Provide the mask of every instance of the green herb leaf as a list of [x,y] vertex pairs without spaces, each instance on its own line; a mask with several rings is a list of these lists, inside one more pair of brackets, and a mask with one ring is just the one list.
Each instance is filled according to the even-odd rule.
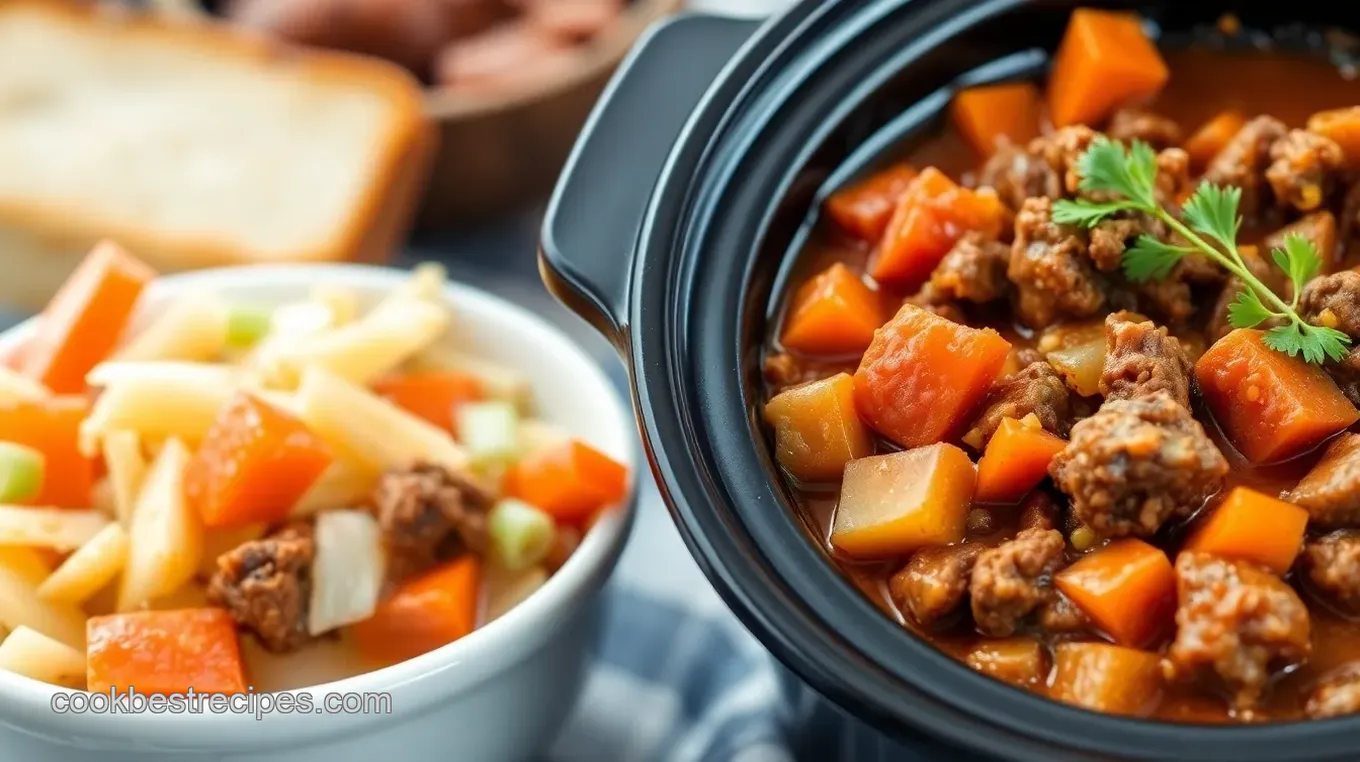
[[1245,288],[1237,293],[1236,298],[1228,307],[1229,323],[1235,328],[1251,328],[1277,315],[1269,310],[1260,300],[1259,296],[1249,288]]
[[1132,246],[1126,250],[1120,262],[1126,277],[1130,280],[1139,283],[1151,280],[1159,280],[1167,277],[1182,256],[1193,251],[1189,248],[1167,244],[1147,234],[1141,234]]
[[1126,152],[1123,145],[1104,136],[1098,136],[1091,143],[1087,150],[1078,160],[1077,169],[1080,176],[1080,189],[1089,192],[1112,192],[1120,195],[1140,208],[1147,210],[1156,207],[1152,189],[1156,171],[1156,157],[1149,145],[1135,140],[1131,151]]
[[1077,225],[1083,227],[1093,227],[1111,215],[1132,208],[1128,201],[1120,201],[1104,203],[1098,203],[1083,199],[1073,200],[1062,199],[1055,202],[1052,208],[1052,218],[1055,223]]
[[1283,249],[1276,249],[1271,253],[1275,263],[1286,272],[1295,289],[1296,294],[1301,292],[1303,288],[1321,269],[1321,258],[1312,242],[1295,232],[1285,237]]
[[1327,360],[1338,361],[1346,356],[1349,337],[1337,330],[1298,322],[1283,326],[1278,326],[1267,331],[1264,338],[1266,345],[1271,349],[1293,356],[1302,355],[1306,362],[1319,365]]
[[1183,212],[1186,222],[1195,230],[1214,239],[1230,251],[1235,251],[1237,235],[1241,222],[1239,211],[1241,189],[1234,186],[1221,186],[1206,182],[1201,184],[1185,205]]

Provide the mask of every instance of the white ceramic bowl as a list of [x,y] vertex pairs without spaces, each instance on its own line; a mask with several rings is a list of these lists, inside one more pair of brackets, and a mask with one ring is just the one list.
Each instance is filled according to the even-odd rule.
[[[450,645],[390,668],[290,693],[307,694],[318,708],[331,693],[391,694],[390,714],[268,714],[260,717],[232,714],[61,714],[52,710],[52,697],[65,691],[0,670],[0,759],[120,762],[246,762],[382,762],[386,760],[488,762],[527,760],[553,737],[575,701],[600,613],[598,593],[617,560],[632,520],[633,498],[595,524],[571,559],[534,595],[495,621]],[[519,307],[469,287],[451,283],[446,296],[455,313],[456,344],[486,358],[521,370],[532,382],[539,415],[628,465],[635,478],[638,466],[632,415],[596,364],[561,333]],[[317,282],[330,282],[352,287],[367,299],[376,299],[409,277],[403,271],[356,265],[269,265],[204,271],[163,277],[143,296],[143,309],[153,312],[170,296],[204,288],[232,298],[267,304],[298,300]],[[31,320],[0,336],[0,354],[33,331]]]

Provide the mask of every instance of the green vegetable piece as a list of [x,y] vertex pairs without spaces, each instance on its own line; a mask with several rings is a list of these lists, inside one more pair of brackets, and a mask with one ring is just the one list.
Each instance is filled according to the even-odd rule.
[[457,428],[463,444],[475,464],[488,465],[511,461],[520,456],[520,445],[518,412],[513,404],[503,401],[489,401],[463,405],[457,409]]
[[252,347],[270,333],[272,322],[272,310],[250,305],[236,305],[231,308],[228,314],[227,329],[227,343],[231,348],[244,349]]
[[0,502],[8,503],[25,501],[37,496],[43,487],[45,475],[45,458],[42,453],[32,448],[12,442],[0,442]]
[[529,504],[507,497],[495,503],[488,516],[488,534],[494,556],[503,567],[511,571],[520,571],[538,564],[546,558],[556,541],[556,525],[551,516]]

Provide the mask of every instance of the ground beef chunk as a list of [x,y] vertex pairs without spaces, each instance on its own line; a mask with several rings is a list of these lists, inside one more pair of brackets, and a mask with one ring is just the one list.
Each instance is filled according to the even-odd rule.
[[1289,494],[1288,500],[1308,510],[1311,524],[1322,527],[1335,528],[1360,525],[1360,434],[1347,433],[1333,441],[1316,464]]
[[1300,565],[1311,584],[1318,593],[1345,610],[1360,613],[1360,532],[1344,530],[1331,533],[1306,543],[1300,558]]
[[1336,175],[1344,163],[1344,155],[1340,147],[1328,137],[1296,128],[1275,141],[1270,150],[1271,164],[1266,172],[1266,177],[1280,206],[1290,206],[1304,212],[1310,212],[1319,208],[1329,196],[1334,186]]
[[979,185],[991,187],[997,192],[999,198],[1013,210],[1019,210],[1027,198],[1034,197],[1060,198],[1063,194],[1062,176],[1041,157],[1029,152],[1024,148],[1006,145],[999,148],[984,165],[979,176]]
[[1145,110],[1134,108],[1124,108],[1114,112],[1105,131],[1109,137],[1127,144],[1134,140],[1140,140],[1158,149],[1166,148],[1179,145],[1182,140],[1182,131],[1178,124],[1170,119]]
[[968,320],[966,314],[960,305],[945,294],[935,288],[932,283],[928,282],[915,294],[910,296],[903,300],[903,304],[912,304],[939,316],[957,323],[966,324]]
[[1339,361],[1326,364],[1324,368],[1346,397],[1356,406],[1360,408],[1360,346],[1350,348],[1345,356]]
[[967,595],[969,582],[975,562],[986,546],[972,542],[957,545],[926,548],[916,552],[905,566],[889,580],[889,590],[894,603],[902,610],[908,613],[919,623],[926,626],[934,625],[959,608]]
[[1019,419],[1033,413],[1038,419],[1045,430],[1064,436],[1068,428],[1070,408],[1070,392],[1061,376],[1045,361],[1037,361],[997,382],[989,393],[981,413],[963,438],[964,442],[981,452],[1005,418]]
[[1307,609],[1293,589],[1273,573],[1249,564],[1225,560],[1206,553],[1184,552],[1176,561],[1178,600],[1176,637],[1168,652],[1171,676],[1184,679],[1206,674],[1216,675],[1228,690],[1233,706],[1243,711],[1253,707],[1267,683],[1272,670],[1300,662],[1310,651],[1310,624]]
[[1021,320],[1032,328],[1042,328],[1052,324],[1061,315],[1084,317],[1094,314],[1105,304],[1105,294],[1087,256],[1087,246],[1081,231],[1071,226],[1056,224],[1051,220],[1051,201],[1045,197],[1027,199],[1016,218],[1015,235],[1007,276],[1017,287],[1016,311]]
[[1004,203],[1018,211],[1028,199],[1038,197],[1054,199],[1076,195],[1079,179],[1075,164],[1097,133],[1085,126],[1078,125],[1063,128],[1052,134],[1036,138],[1023,148],[1008,146],[1001,147],[985,164],[979,176],[979,185],[993,187]]
[[1060,516],[1061,510],[1056,500],[1047,491],[1040,489],[1036,489],[1029,493],[1022,502],[1018,522],[1020,530],[1031,529],[1053,529],[1057,527]]
[[957,242],[933,273],[930,282],[935,292],[947,299],[985,303],[1002,298],[1007,294],[1008,284],[1006,276],[1011,250],[1011,246],[975,233],[969,233]]
[[1229,468],[1226,460],[1185,406],[1166,392],[1159,391],[1138,399],[1107,401],[1095,414],[1073,425],[1069,443],[1051,462],[1049,471],[1059,489],[1071,498],[1072,514],[1100,536],[1151,535],[1169,518],[1187,516],[1200,507],[1205,498],[1218,490]]
[[[1179,212],[1181,201],[1188,197],[1195,186],[1192,178],[1190,157],[1184,150],[1177,148],[1169,148],[1157,153],[1157,172],[1154,188],[1154,197],[1163,206]],[[1148,231],[1163,240],[1168,239],[1168,232],[1163,223],[1149,217]]]
[[1360,178],[1353,182],[1344,198],[1341,207],[1342,211],[1338,219],[1338,235],[1340,254],[1352,264],[1356,258],[1360,258]]
[[1090,232],[1088,255],[1097,268],[1103,271],[1114,271],[1120,268],[1123,255],[1129,243],[1144,232],[1145,221],[1138,215],[1104,220],[1096,225]]
[[408,468],[392,470],[383,475],[373,495],[373,510],[381,528],[386,549],[389,580],[398,581],[423,571],[466,550],[481,552],[485,546],[486,516],[492,501],[491,497],[469,477],[434,464],[421,463]]
[[1360,662],[1350,662],[1328,672],[1317,681],[1308,694],[1305,705],[1305,713],[1308,717],[1316,719],[1334,717],[1360,712]]
[[1109,314],[1105,320],[1107,349],[1099,385],[1100,392],[1107,400],[1140,398],[1163,390],[1183,406],[1189,407],[1191,365],[1177,338],[1169,335],[1166,328],[1132,318],[1127,312]]
[[1245,217],[1255,217],[1270,196],[1265,185],[1265,171],[1271,160],[1270,156],[1272,144],[1287,133],[1287,129],[1283,122],[1269,116],[1259,116],[1246,123],[1220,152],[1210,162],[1202,179],[1220,185],[1230,185],[1242,188],[1240,211]]
[[1053,633],[1076,633],[1090,629],[1090,620],[1084,612],[1062,593],[1054,589],[1049,598],[1042,606],[1039,613],[1039,624],[1045,631]]
[[1360,272],[1347,270],[1315,278],[1305,286],[1300,301],[1300,311],[1303,317],[1311,323],[1337,329],[1354,338],[1360,338]]
[[307,627],[307,620],[312,583],[311,568],[315,553],[312,525],[298,521],[263,538],[246,542],[217,559],[217,568],[208,585],[207,596],[210,603],[228,610],[239,627],[254,633],[265,649],[280,653],[294,650],[311,640]]
[[1099,133],[1083,125],[1074,125],[1059,129],[1050,135],[1034,139],[1029,146],[1029,151],[1043,159],[1045,163],[1061,177],[1064,195],[1073,196],[1079,193],[1080,175],[1077,169],[1079,160]]
[[1005,637],[1014,633],[1025,618],[1052,600],[1051,576],[1063,563],[1065,544],[1061,533],[1055,530],[1030,529],[1019,532],[1015,538],[983,552],[974,565],[970,584],[971,606],[976,626],[984,634],[995,637]]

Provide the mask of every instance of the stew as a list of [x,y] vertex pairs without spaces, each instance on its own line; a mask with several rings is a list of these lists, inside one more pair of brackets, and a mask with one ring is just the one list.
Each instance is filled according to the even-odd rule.
[[830,196],[763,357],[775,454],[808,527],[855,585],[904,626],[981,673],[1094,711],[1189,722],[1242,722],[1325,717],[1360,712],[1360,432],[1360,116],[1360,87],[1323,56],[1211,45],[1160,51],[1133,14],[1078,9],[1044,82],[1005,82],[961,90],[948,114],[952,125]]

